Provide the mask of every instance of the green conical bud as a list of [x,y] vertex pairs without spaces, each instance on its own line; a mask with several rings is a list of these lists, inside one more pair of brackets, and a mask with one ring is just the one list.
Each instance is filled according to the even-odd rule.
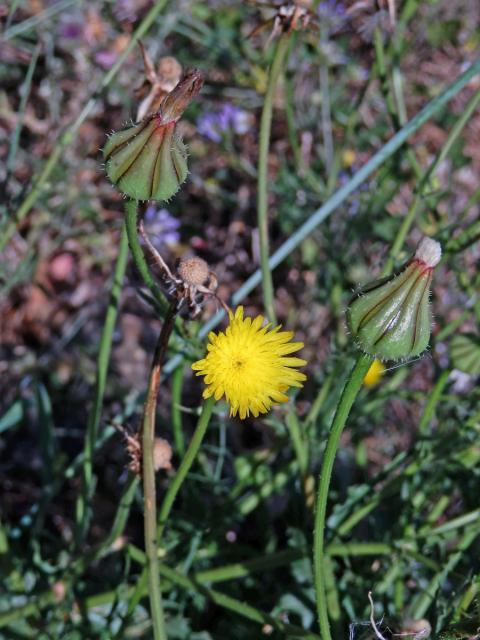
[[427,348],[430,336],[432,320],[429,305],[430,287],[433,269],[439,262],[441,255],[441,248],[439,243],[429,238],[423,238],[414,256],[399,273],[389,278],[367,285],[352,302],[347,311],[347,320],[349,328],[359,348],[366,353],[381,359],[390,360],[404,359],[417,356]]
[[462,334],[454,336],[450,344],[450,356],[454,367],[474,377],[480,375],[480,337],[474,334]]
[[193,71],[185,77],[163,101],[158,112],[131,126],[110,136],[104,149],[107,176],[126,195],[135,200],[167,200],[175,194],[188,174],[186,148],[175,130],[176,124],[191,99],[201,89],[202,81],[199,71]]
[[175,131],[175,122],[171,122],[166,125],[162,125],[159,118],[156,114],[133,126],[114,134],[110,137],[104,149],[107,175],[114,184],[126,195],[135,200],[167,200],[175,194],[187,176],[186,148]]

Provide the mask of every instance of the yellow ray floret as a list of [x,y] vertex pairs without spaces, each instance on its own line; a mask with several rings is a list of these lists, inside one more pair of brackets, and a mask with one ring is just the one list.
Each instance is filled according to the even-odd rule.
[[208,352],[205,358],[196,362],[192,366],[199,376],[205,376],[204,382],[207,386],[203,394],[204,399],[212,396],[219,401],[224,395],[230,406],[230,415],[244,419],[251,414],[255,417],[262,413],[268,412],[273,405],[288,401],[286,391],[291,387],[302,387],[306,376],[295,368],[306,365],[306,361],[300,358],[287,356],[305,346],[300,342],[290,342],[294,332],[280,331],[280,327],[271,328],[271,323],[262,326],[264,322],[263,315],[255,318],[243,317],[243,306],[236,308],[235,314],[229,312],[230,323],[225,332],[209,334]]

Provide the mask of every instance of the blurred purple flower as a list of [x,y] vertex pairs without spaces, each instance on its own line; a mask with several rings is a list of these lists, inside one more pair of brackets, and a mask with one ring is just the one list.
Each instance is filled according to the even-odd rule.
[[338,2],[338,0],[322,0],[319,4],[317,10],[319,15],[322,16],[324,15],[340,17],[344,16],[346,11],[344,4],[342,2]]
[[213,142],[217,143],[221,141],[221,134],[219,130],[218,116],[212,112],[208,112],[203,115],[197,120],[197,129],[200,134]]
[[328,31],[333,32],[340,28],[347,17],[345,5],[337,0],[322,0],[317,7],[317,14],[319,17],[321,25],[326,27]]
[[106,70],[110,69],[114,65],[118,58],[118,53],[114,51],[103,50],[95,54],[94,58],[96,63]]
[[158,245],[166,245],[170,246],[178,244],[180,240],[180,234],[177,232],[180,226],[180,222],[165,209],[157,209],[154,205],[150,205],[147,209],[144,216],[145,222],[149,227],[149,231],[155,238]]
[[197,121],[197,129],[200,134],[213,142],[217,143],[221,141],[223,133],[230,131],[235,134],[242,135],[248,132],[250,128],[250,117],[249,113],[230,103],[226,102],[219,111],[205,112]]
[[112,8],[112,12],[116,19],[120,21],[124,21],[135,22],[138,18],[139,13],[143,10],[148,3],[144,0],[117,0]]
[[83,38],[84,34],[85,20],[80,14],[68,15],[61,15],[58,25],[58,33],[59,37],[70,40]]

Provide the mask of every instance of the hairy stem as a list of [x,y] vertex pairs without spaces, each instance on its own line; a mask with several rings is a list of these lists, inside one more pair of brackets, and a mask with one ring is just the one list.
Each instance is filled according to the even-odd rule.
[[363,379],[373,360],[372,356],[362,354],[357,360],[348,379],[337,407],[328,439],[322,465],[316,504],[314,535],[314,579],[316,595],[318,617],[322,640],[331,640],[328,613],[326,589],[326,579],[324,570],[326,554],[325,549],[325,530],[327,501],[334,461],[342,432],[354,401],[361,387]]

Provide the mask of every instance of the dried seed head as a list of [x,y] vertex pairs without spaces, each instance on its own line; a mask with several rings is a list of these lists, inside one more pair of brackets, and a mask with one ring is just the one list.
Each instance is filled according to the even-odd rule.
[[182,66],[173,56],[166,56],[159,60],[157,73],[163,89],[168,92],[171,92],[180,81],[182,74]]
[[191,257],[189,258],[182,258],[179,263],[177,271],[179,278],[189,285],[199,286],[203,285],[208,281],[210,273],[208,263],[202,259],[197,257]]
[[154,448],[153,452],[154,462],[154,467],[155,471],[159,471],[160,469],[169,470],[172,468],[171,462],[172,454],[172,449],[169,443],[164,439],[160,438],[156,438],[154,442]]
[[194,99],[201,89],[203,84],[203,77],[198,69],[193,69],[185,74],[183,78],[164,99],[160,106],[158,114],[162,124],[167,124],[171,122],[176,122],[181,116],[190,102]]

